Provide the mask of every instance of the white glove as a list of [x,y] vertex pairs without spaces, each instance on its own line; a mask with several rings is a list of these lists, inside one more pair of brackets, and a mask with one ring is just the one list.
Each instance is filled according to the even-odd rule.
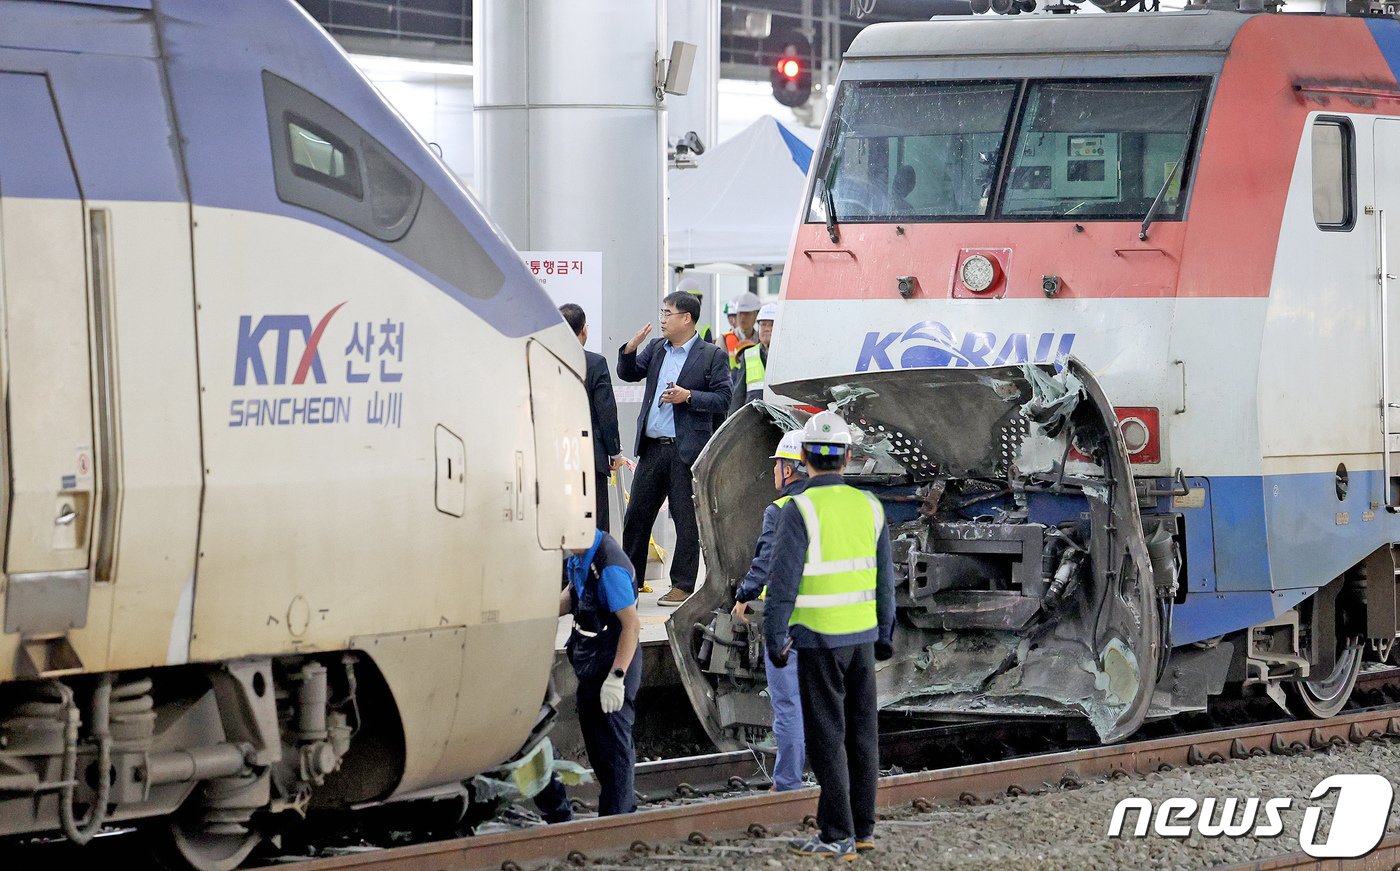
[[625,695],[624,678],[610,674],[603,683],[600,692],[600,701],[602,713],[609,714],[619,711],[623,706]]

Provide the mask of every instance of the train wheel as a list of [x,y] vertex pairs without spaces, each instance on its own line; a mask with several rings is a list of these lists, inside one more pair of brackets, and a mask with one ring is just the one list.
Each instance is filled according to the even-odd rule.
[[1333,717],[1344,707],[1352,692],[1362,665],[1364,646],[1360,638],[1348,640],[1342,651],[1338,654],[1335,667],[1329,675],[1285,682],[1292,712],[1299,717],[1322,719]]
[[232,871],[240,865],[261,842],[262,836],[256,831],[222,834],[209,833],[204,827],[201,820],[182,820],[178,816],[160,824],[150,833],[154,841],[154,852],[159,865],[171,871]]

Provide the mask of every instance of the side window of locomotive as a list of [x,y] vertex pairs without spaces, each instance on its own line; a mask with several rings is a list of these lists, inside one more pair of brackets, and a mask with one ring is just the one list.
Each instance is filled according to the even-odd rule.
[[1156,218],[1169,220],[1180,216],[1190,170],[1193,144],[1205,93],[1204,80],[1113,80],[1107,81],[1032,83],[1028,89],[1006,179],[1001,210],[1007,216],[1072,219],[1076,217],[1141,220],[1157,201]]
[[382,145],[340,111],[301,88],[266,71],[263,78],[275,182],[279,199],[330,216],[385,242],[394,242],[406,236],[422,201],[424,187],[420,179]]
[[318,128],[311,122],[289,113],[285,122],[293,172],[299,176],[330,187],[356,199],[362,198],[363,194],[358,162],[354,151],[332,134]]
[[828,203],[834,207],[837,221],[928,220],[985,216],[1005,130],[1018,88],[1014,83],[857,82],[843,85],[836,110],[836,119],[823,154],[808,221],[825,221]]
[[1355,215],[1354,149],[1351,126],[1347,121],[1340,119],[1318,119],[1312,127],[1312,177],[1313,215],[1318,228],[1328,231],[1348,231],[1353,227]]

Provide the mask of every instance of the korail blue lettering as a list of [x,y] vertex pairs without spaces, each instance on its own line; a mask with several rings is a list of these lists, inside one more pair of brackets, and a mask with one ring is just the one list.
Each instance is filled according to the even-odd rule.
[[901,332],[869,332],[865,336],[854,368],[858,372],[904,368],[984,367],[1035,362],[1062,368],[1071,351],[1077,334],[1051,332],[1032,334],[1018,332],[999,337],[996,333],[985,331],[970,331],[960,336],[940,321],[922,321]]

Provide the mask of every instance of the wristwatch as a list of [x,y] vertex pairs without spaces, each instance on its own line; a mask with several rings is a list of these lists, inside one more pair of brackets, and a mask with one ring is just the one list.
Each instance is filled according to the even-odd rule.
[[619,678],[623,678],[625,674],[624,670],[620,668],[614,668],[611,673],[613,677]]

